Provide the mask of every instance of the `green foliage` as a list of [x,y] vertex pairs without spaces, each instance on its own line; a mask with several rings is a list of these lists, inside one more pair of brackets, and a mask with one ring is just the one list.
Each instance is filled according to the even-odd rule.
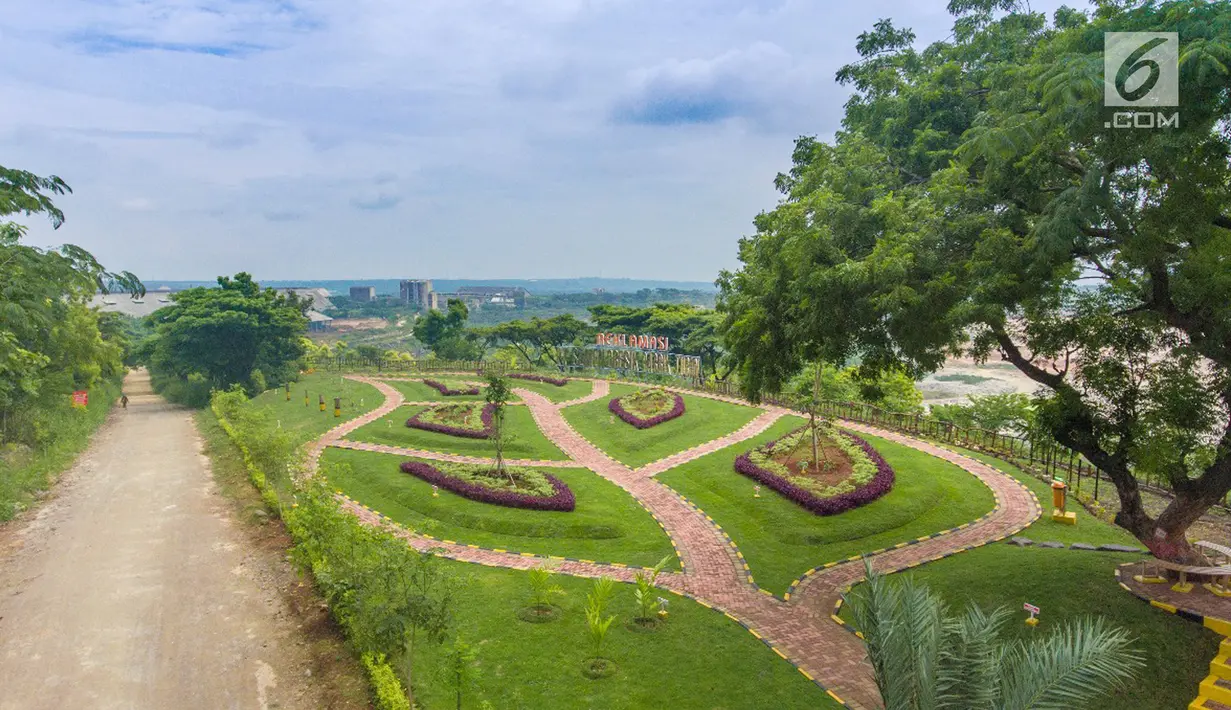
[[553,597],[564,595],[564,590],[552,580],[555,572],[540,565],[528,570],[528,582],[531,590],[530,603],[533,606],[545,607],[551,605]]
[[214,391],[210,403],[218,419],[227,421],[232,430],[229,434],[238,447],[245,453],[248,465],[260,471],[265,479],[278,490],[290,491],[292,470],[296,464],[297,440],[289,430],[282,428],[275,423],[275,415],[269,408],[252,406],[242,388],[237,385],[228,391]]
[[547,361],[556,365],[561,365],[560,347],[574,343],[591,331],[590,326],[570,314],[564,314],[547,319],[532,318],[528,321],[518,320],[506,322],[492,327],[476,329],[475,333],[486,340],[489,345],[506,345],[520,355],[528,365],[541,366]]
[[394,670],[386,660],[383,654],[364,653],[361,658],[367,671],[373,689],[375,710],[411,710],[411,705],[399,680]]
[[656,585],[658,577],[671,559],[668,555],[659,561],[648,573],[643,570],[635,573],[635,581],[634,600],[636,604],[636,618],[642,620],[653,619],[659,607]]
[[[507,404],[514,396],[506,378],[498,375],[488,375],[486,379],[485,402],[492,407],[492,436],[490,437],[495,449],[496,466],[497,470],[503,472],[505,468],[504,459],[504,451],[509,437],[509,433],[505,426],[505,417]],[[510,477],[511,483],[514,478]]]
[[[821,364],[819,395],[820,401],[859,402],[873,405],[891,412],[909,414],[921,412],[923,398],[913,379],[901,370],[891,369],[864,375],[857,366],[840,368],[830,364]],[[788,390],[806,402],[812,399],[816,382],[817,363],[808,363],[788,384]]]
[[591,319],[597,330],[667,336],[670,340],[671,352],[699,356],[702,360],[702,367],[722,381],[730,374],[731,368],[725,364],[725,354],[718,328],[721,317],[712,310],[685,303],[657,303],[646,308],[604,304],[590,307]]
[[588,635],[591,640],[592,658],[603,658],[602,652],[611,626],[616,619],[615,615],[605,616],[607,608],[614,593],[614,583],[612,579],[607,577],[600,577],[594,581],[593,587],[587,596],[587,603],[585,611]]
[[929,413],[932,418],[966,428],[975,427],[997,432],[1021,435],[1030,432],[1034,418],[1033,407],[1029,396],[1018,393],[986,395],[969,395],[970,405],[953,404],[932,406]]
[[438,669],[438,673],[450,688],[454,691],[456,700],[456,710],[462,710],[464,690],[476,687],[481,673],[477,665],[478,655],[477,650],[458,636],[445,655],[444,662]]
[[1032,640],[1005,642],[999,639],[1010,613],[1004,608],[988,613],[973,605],[961,616],[952,617],[939,597],[909,577],[890,580],[874,572],[869,561],[865,561],[866,581],[846,597],[856,627],[862,631],[880,693],[888,710],[993,709],[1028,710],[1083,708],[1106,692],[1124,687],[1143,666],[1140,653],[1131,648],[1128,634],[1098,617],[1071,622]]
[[[174,294],[172,305],[159,310],[149,317],[156,330],[149,348],[149,364],[157,383],[164,384],[198,375],[213,389],[227,389],[236,384],[243,386],[250,395],[256,395],[266,387],[277,387],[294,378],[305,350],[302,337],[307,327],[306,311],[310,302],[272,289],[263,289],[244,272],[233,277],[218,277],[218,288],[194,288]],[[178,393],[169,388],[164,394],[170,397]]]
[[479,336],[466,330],[466,324],[470,311],[462,300],[450,299],[446,311],[432,310],[421,316],[414,325],[414,336],[432,350],[436,357],[448,360],[476,360],[483,355],[483,347],[479,341]]
[[[936,370],[957,349],[983,359],[995,352],[1050,392],[1036,402],[1038,426],[1110,475],[1124,502],[1116,520],[1145,542],[1188,554],[1183,530],[1231,489],[1231,282],[1224,264],[1231,258],[1231,97],[1226,92],[1231,54],[1231,11],[1226,4],[1186,0],[1103,3],[1089,16],[1067,8],[1049,19],[1023,3],[952,2],[953,36],[918,50],[913,34],[885,19],[858,39],[859,61],[839,71],[839,80],[853,87],[841,130],[831,144],[806,137],[797,142],[791,170],[775,181],[786,199],[756,219],[757,234],[740,242],[741,269],[719,278],[726,336],[748,392],[778,391],[806,359],[839,364],[856,355],[865,374],[899,367],[912,377]],[[1179,32],[1183,42],[1180,66],[1182,125],[1152,130],[1115,130],[1101,99],[1104,32]],[[1143,508],[1135,477],[1161,477],[1177,492],[1172,503],[1156,517]]]

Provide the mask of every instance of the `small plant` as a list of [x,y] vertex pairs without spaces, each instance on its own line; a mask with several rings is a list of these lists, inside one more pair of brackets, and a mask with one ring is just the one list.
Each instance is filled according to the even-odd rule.
[[455,639],[452,647],[445,653],[444,662],[439,669],[441,679],[454,691],[457,710],[462,710],[464,690],[476,686],[479,673],[477,665],[477,653],[476,649],[462,640],[460,636]]
[[606,616],[606,610],[614,591],[614,581],[607,577],[599,577],[587,597],[586,613],[588,632],[592,645],[593,656],[585,661],[584,672],[589,678],[596,679],[606,677],[614,673],[614,664],[602,655],[606,638],[610,628],[616,619],[615,615]]
[[648,571],[640,571],[636,573],[635,578],[636,589],[633,593],[637,608],[636,622],[644,626],[648,626],[656,622],[660,606],[658,597],[656,593],[656,584],[658,576],[670,561],[670,557],[666,556],[655,567]]
[[564,590],[553,582],[554,572],[540,565],[528,571],[528,577],[530,588],[530,598],[528,606],[519,611],[518,615],[522,620],[534,623],[540,623],[550,621],[558,617],[560,612],[559,608],[552,603],[553,597],[565,595]]

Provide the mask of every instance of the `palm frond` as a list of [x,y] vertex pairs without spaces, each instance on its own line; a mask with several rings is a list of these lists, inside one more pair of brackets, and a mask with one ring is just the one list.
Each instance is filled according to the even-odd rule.
[[1044,638],[1012,644],[1002,662],[1002,707],[1006,710],[1063,710],[1083,706],[1092,699],[1125,684],[1144,664],[1141,655],[1130,647],[1130,638],[1124,629],[1113,627],[1100,617],[1067,624]]

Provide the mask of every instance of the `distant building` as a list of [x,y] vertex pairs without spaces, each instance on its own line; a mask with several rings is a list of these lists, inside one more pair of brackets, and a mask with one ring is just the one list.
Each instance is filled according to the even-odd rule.
[[374,287],[368,286],[352,286],[349,290],[351,300],[358,302],[369,302],[376,300],[376,291]]
[[310,298],[312,302],[310,307],[314,310],[318,311],[322,311],[333,307],[330,297],[330,293],[328,289],[321,287],[291,287],[278,289],[279,292],[296,295],[301,298]]
[[434,308],[432,299],[433,289],[432,280],[402,280],[400,284],[399,298],[406,303],[415,305],[424,310]]
[[164,285],[155,290],[149,291],[143,297],[135,298],[126,293],[112,294],[96,294],[91,299],[90,305],[97,308],[103,312],[114,312],[137,318],[145,317],[164,307],[172,304],[171,295],[175,292],[169,287]]
[[309,322],[308,328],[309,332],[324,332],[330,330],[333,319],[315,310],[308,310],[307,315]]
[[488,287],[464,286],[457,290],[457,296],[467,303],[478,307],[497,306],[525,308],[528,292],[523,287],[495,286]]

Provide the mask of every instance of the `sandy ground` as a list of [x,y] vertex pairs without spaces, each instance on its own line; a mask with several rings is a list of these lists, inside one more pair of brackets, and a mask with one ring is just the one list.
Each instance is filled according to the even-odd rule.
[[1002,394],[1017,392],[1032,395],[1040,386],[1011,364],[998,360],[994,355],[987,363],[979,364],[968,358],[950,358],[940,370],[917,383],[927,405],[940,404],[969,404],[968,395]]
[[121,708],[314,708],[327,706],[308,680],[312,662],[264,560],[244,546],[244,533],[216,489],[189,411],[170,406],[150,391],[145,377],[131,374],[126,386],[131,400],[127,410],[116,411],[74,468],[58,483],[55,495],[34,514],[0,530],[0,709]]

